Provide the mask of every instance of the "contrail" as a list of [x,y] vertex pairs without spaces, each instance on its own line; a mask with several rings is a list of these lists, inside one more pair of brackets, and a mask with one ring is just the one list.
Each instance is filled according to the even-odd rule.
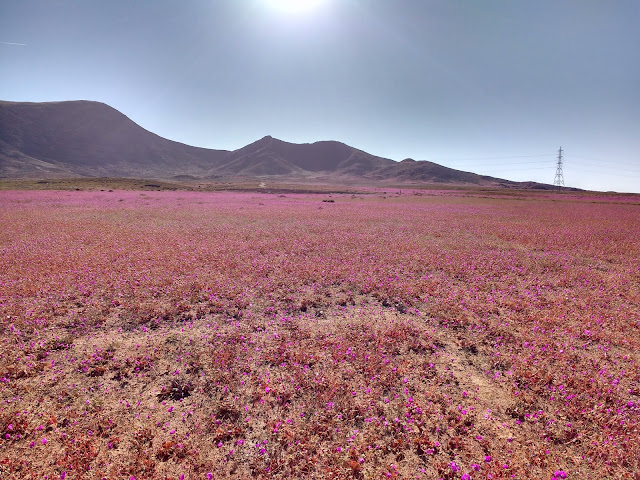
[[8,45],[21,46],[27,46],[27,44],[21,43],[12,42],[8,42],[0,41],[0,44]]

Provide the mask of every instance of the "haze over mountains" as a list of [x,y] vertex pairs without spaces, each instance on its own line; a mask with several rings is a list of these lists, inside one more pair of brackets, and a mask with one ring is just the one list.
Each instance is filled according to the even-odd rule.
[[122,177],[129,178],[185,179],[212,179],[232,176],[312,181],[348,181],[463,184],[470,185],[499,185],[513,187],[549,187],[539,184],[514,182],[452,169],[430,162],[407,159],[399,162],[376,156],[335,141],[321,141],[310,144],[293,144],[267,136],[242,148],[232,151],[200,148],[165,139],[146,130],[112,107],[98,102],[80,101],[29,103],[0,101],[0,178]]

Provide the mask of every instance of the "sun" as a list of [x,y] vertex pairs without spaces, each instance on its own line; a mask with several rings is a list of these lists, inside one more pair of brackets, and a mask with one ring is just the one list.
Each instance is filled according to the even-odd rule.
[[309,12],[319,7],[328,0],[265,0],[266,4],[272,8],[286,13],[296,14]]

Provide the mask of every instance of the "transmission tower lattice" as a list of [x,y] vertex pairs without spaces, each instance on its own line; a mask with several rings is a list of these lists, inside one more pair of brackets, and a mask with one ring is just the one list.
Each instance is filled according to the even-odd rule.
[[561,146],[558,151],[557,167],[554,181],[553,186],[564,186],[563,165],[563,159],[562,155],[563,151]]

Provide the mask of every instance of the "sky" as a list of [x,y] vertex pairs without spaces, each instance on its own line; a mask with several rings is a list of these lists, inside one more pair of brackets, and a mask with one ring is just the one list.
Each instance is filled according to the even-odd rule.
[[554,182],[558,148],[562,145],[565,186],[604,191],[640,192],[640,2],[636,0],[143,0],[0,0],[0,99],[14,101],[94,100],[107,103],[150,131],[173,140],[206,148],[235,149],[268,135],[294,143],[337,140],[376,155],[394,159],[428,160],[458,169],[515,180]]

